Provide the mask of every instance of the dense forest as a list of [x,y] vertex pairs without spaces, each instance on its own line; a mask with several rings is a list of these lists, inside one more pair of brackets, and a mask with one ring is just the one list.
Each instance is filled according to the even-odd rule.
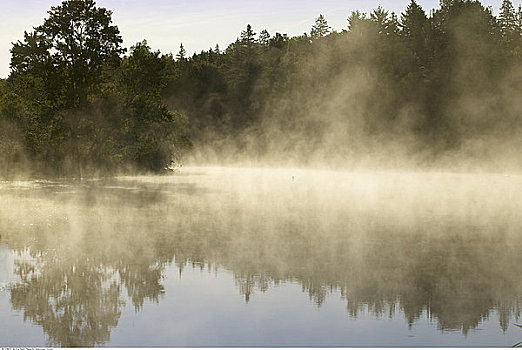
[[318,16],[309,33],[293,37],[247,27],[224,51],[217,47],[188,56],[182,44],[176,54],[154,51],[145,40],[125,50],[118,27],[112,24],[111,11],[96,6],[94,0],[67,0],[49,11],[47,19],[12,46],[11,71],[8,78],[0,81],[0,176],[88,176],[130,172],[158,172],[187,158],[193,162],[358,167],[460,167],[492,170],[521,168],[522,160],[519,151],[522,145],[522,9],[505,0],[496,15],[477,0],[441,0],[439,8],[427,13],[413,0],[401,14],[391,13],[380,6],[370,13],[353,12],[347,15],[347,26],[339,31],[333,30],[323,15]]

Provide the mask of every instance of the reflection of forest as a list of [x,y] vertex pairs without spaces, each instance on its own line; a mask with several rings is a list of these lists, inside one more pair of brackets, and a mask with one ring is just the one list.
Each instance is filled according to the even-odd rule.
[[158,301],[163,292],[162,277],[165,266],[173,262],[181,269],[188,263],[224,268],[233,272],[240,292],[248,302],[255,293],[285,281],[298,281],[316,304],[320,306],[332,290],[339,290],[346,300],[348,313],[355,316],[365,308],[376,314],[388,315],[402,309],[411,325],[424,311],[437,320],[440,329],[459,329],[465,333],[476,326],[494,310],[499,311],[501,328],[505,329],[513,318],[518,318],[520,310],[522,260],[518,203],[503,204],[463,199],[458,208],[468,207],[464,212],[427,208],[425,204],[404,199],[402,210],[392,209],[377,199],[362,198],[358,203],[348,205],[347,192],[322,198],[325,193],[276,188],[277,195],[254,189],[225,193],[204,190],[192,184],[163,184],[126,182],[66,187],[45,186],[30,192],[4,189],[0,204],[5,209],[0,212],[0,238],[13,251],[30,255],[32,259],[18,262],[15,271],[22,281],[11,289],[11,301],[14,309],[23,310],[25,318],[42,326],[52,345],[81,346],[101,345],[109,340],[111,329],[117,325],[126,294],[138,312],[145,300]]

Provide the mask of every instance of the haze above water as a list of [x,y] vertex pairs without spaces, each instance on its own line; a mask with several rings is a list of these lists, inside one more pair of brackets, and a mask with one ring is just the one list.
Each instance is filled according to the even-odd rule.
[[514,326],[520,315],[522,288],[522,217],[522,175],[427,173],[356,173],[297,169],[186,168],[173,176],[125,177],[87,181],[81,184],[62,181],[4,182],[0,183],[0,345],[113,346],[297,345],[384,346],[510,346],[522,340],[522,330]]

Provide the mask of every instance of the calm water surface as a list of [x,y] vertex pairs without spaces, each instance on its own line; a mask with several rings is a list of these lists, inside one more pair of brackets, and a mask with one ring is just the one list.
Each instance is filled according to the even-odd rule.
[[93,180],[78,184],[62,181],[0,182],[0,346],[203,346],[208,345],[271,346],[510,346],[522,341],[522,329],[516,327],[522,305],[522,176],[430,173],[357,173],[280,169],[187,168],[177,175]]

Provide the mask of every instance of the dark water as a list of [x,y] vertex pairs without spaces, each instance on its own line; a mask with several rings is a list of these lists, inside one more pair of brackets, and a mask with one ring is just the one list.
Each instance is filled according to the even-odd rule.
[[519,319],[522,302],[522,176],[453,174],[351,173],[293,170],[192,168],[174,176],[128,177],[92,181],[76,184],[65,181],[5,182],[0,184],[0,346],[203,346],[207,345],[338,346],[510,346],[522,341],[522,330],[514,325]]

